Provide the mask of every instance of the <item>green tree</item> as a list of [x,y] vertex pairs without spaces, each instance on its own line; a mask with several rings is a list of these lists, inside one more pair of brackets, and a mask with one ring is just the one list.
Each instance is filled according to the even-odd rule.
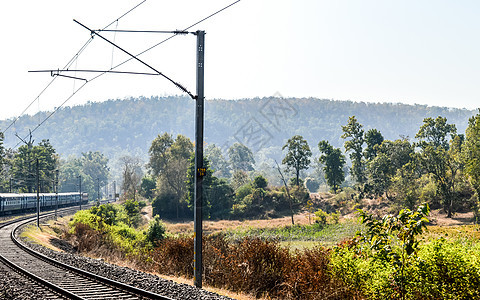
[[307,142],[303,137],[299,135],[295,135],[287,141],[287,143],[282,147],[282,151],[283,150],[287,149],[287,153],[281,163],[287,165],[287,170],[292,170],[295,172],[296,184],[298,187],[299,183],[300,170],[301,171],[309,168],[310,162],[310,157],[313,155]]
[[393,141],[386,140],[380,145],[375,146],[376,150],[376,154],[367,164],[367,170],[368,180],[367,185],[369,190],[373,193],[379,196],[385,193],[388,199],[388,190],[391,186],[393,177],[397,174],[397,170],[406,164],[412,161],[413,157],[414,149],[410,142],[404,138]]
[[8,192],[10,189],[10,178],[11,166],[12,158],[10,157],[13,151],[5,149],[3,142],[4,140],[4,136],[3,132],[0,132],[0,191],[3,192]]
[[[174,141],[171,135],[166,133],[158,136],[153,141],[149,151],[150,155],[150,159],[147,166],[152,174],[157,179],[157,188],[158,194],[156,198],[156,205],[159,207],[169,208],[170,207],[175,209],[177,218],[179,218],[181,213],[186,211],[186,204],[185,199],[187,191],[187,172],[190,163],[189,160],[193,153],[193,143],[186,137],[178,134]],[[159,203],[159,201],[166,201],[166,203]]]
[[344,169],[345,161],[345,157],[338,148],[335,148],[328,143],[328,141],[320,141],[318,145],[320,153],[323,153],[319,158],[319,162],[324,165],[323,169],[325,174],[325,178],[327,179],[327,183],[332,189],[336,193],[345,179]]
[[256,188],[265,189],[267,187],[268,183],[266,178],[261,175],[259,175],[255,177],[253,181],[253,186]]
[[149,149],[149,153],[150,157],[148,165],[147,165],[153,176],[157,177],[163,174],[166,170],[169,157],[169,151],[171,147],[174,142],[173,137],[167,133],[162,134],[164,135],[159,135],[153,140],[151,145]]
[[148,199],[152,199],[154,194],[156,185],[155,181],[152,177],[148,176],[144,176],[142,179],[140,187],[141,193],[142,196]]
[[166,227],[163,223],[158,215],[154,215],[156,216],[150,221],[148,229],[146,233],[146,240],[153,245],[159,241],[164,240],[166,231]]
[[140,211],[140,207],[138,201],[135,201],[131,199],[127,199],[123,205],[128,218],[127,221],[129,226],[134,226],[134,227],[138,226],[141,220]]
[[[213,175],[213,170],[209,168],[210,163],[208,159],[204,159],[204,166],[207,170],[203,179],[203,197],[204,201],[203,206],[203,215],[207,218],[217,219],[220,218],[227,218],[231,210],[233,204],[235,192],[225,179],[219,179]],[[192,155],[190,162],[190,166],[187,173],[187,186],[188,184],[187,203],[192,210],[194,206],[194,187],[195,165],[194,155]]]
[[319,181],[313,178],[309,177],[308,176],[305,180],[305,187],[312,193],[316,193],[318,190],[320,186],[320,185]]
[[473,116],[469,119],[468,126],[466,130],[465,155],[466,167],[465,172],[471,185],[475,191],[476,195],[476,201],[474,201],[474,209],[476,217],[478,218],[480,214],[480,147],[480,108],[479,111],[475,116]]
[[233,171],[240,170],[247,172],[254,170],[253,166],[255,162],[252,151],[246,146],[242,144],[238,143],[234,143],[227,151],[229,159],[229,162]]
[[404,299],[406,294],[405,287],[407,280],[405,277],[405,268],[412,259],[416,258],[419,242],[417,236],[423,233],[429,221],[427,218],[430,211],[428,204],[418,206],[416,211],[407,209],[401,210],[397,216],[390,215],[386,215],[380,220],[375,219],[373,216],[359,209],[361,221],[366,227],[366,231],[360,234],[360,247],[367,246],[373,253],[376,258],[390,262],[395,269],[394,278],[394,283],[399,286],[399,298]]
[[435,119],[431,118],[424,119],[423,124],[415,137],[420,141],[416,144],[420,149],[420,162],[425,171],[432,174],[441,195],[445,212],[447,212],[447,217],[451,217],[454,209],[454,187],[455,177],[457,172],[456,165],[452,163],[456,149],[450,150],[449,140],[456,135],[456,127],[452,124],[448,124],[446,118],[440,116]]
[[364,156],[367,161],[371,160],[377,156],[377,150],[379,145],[381,145],[384,140],[384,138],[380,132],[376,129],[371,129],[366,132],[365,137],[365,142],[367,146],[366,147],[364,151]]
[[82,154],[80,158],[80,163],[84,177],[82,177],[82,190],[87,190],[90,194],[90,198],[96,199],[98,185],[103,186],[107,184],[109,175],[110,169],[108,165],[109,160],[107,156],[97,151],[94,152],[90,151]]
[[211,164],[211,167],[214,172],[214,175],[217,177],[229,178],[231,174],[230,175],[230,171],[229,164],[223,155],[221,149],[214,144],[207,146],[205,150],[205,155],[209,160]]
[[358,184],[362,185],[366,182],[365,167],[365,162],[363,159],[363,145],[365,141],[364,136],[364,132],[363,127],[357,120],[355,116],[351,116],[348,121],[347,125],[342,126],[343,135],[341,137],[347,141],[344,142],[345,150],[346,152],[350,152],[350,158],[352,162],[351,173],[353,177]]
[[49,192],[53,190],[55,171],[57,168],[59,162],[59,158],[49,140],[42,140],[38,145],[34,146],[30,144],[20,146],[14,156],[12,164],[12,174],[17,182],[22,182],[25,184],[18,186],[20,191],[27,191],[30,193],[36,190],[36,162],[38,158],[38,169],[40,188],[40,192]]
[[231,185],[235,191],[239,189],[241,187],[249,183],[250,181],[248,175],[245,171],[241,170],[235,170],[233,174],[231,180]]
[[60,169],[59,178],[60,184],[59,191],[64,192],[75,192],[79,190],[79,184],[81,179],[82,191],[88,193],[90,199],[97,199],[97,186],[99,182],[101,186],[107,183],[109,174],[108,159],[105,155],[97,151],[98,152],[90,152],[82,153],[81,157],[70,156],[66,160],[62,160],[60,164]]

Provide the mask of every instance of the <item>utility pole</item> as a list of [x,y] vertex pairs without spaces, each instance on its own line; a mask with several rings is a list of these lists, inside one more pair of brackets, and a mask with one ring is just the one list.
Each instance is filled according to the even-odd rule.
[[39,222],[40,208],[40,204],[39,187],[39,160],[37,157],[36,162],[36,175],[37,195],[37,228],[39,228]]
[[97,204],[99,207],[100,203],[100,191],[99,178],[97,178]]
[[79,210],[82,210],[82,186],[81,188],[82,179],[81,175],[78,176],[79,182],[79,191],[80,197],[79,206]]
[[[117,48],[129,56],[147,67],[159,75],[168,80],[196,101],[195,132],[195,168],[196,172],[194,183],[195,187],[194,192],[194,229],[195,233],[194,242],[194,282],[197,287],[202,288],[202,274],[203,270],[202,263],[202,238],[203,234],[202,225],[203,188],[202,189],[203,177],[207,173],[203,163],[203,143],[204,121],[204,53],[205,31],[199,30],[193,33],[197,36],[197,61],[196,74],[197,82],[196,86],[197,90],[197,95],[195,96],[184,87],[167,76],[154,68],[134,55],[105,38],[96,31],[91,29],[75,20],[74,21],[89,31],[91,35],[95,35]],[[69,70],[60,70],[43,70],[37,72],[56,72],[56,76],[60,76],[59,72],[65,72]],[[184,34],[189,33],[186,31],[172,31],[173,34]],[[95,70],[89,70],[89,72],[99,72]]]
[[113,184],[113,188],[114,202],[116,202],[116,181],[114,181]]
[[12,193],[12,177],[10,177],[10,184],[9,189],[9,193]]
[[202,214],[203,198],[203,177],[206,172],[203,162],[203,144],[204,122],[204,51],[205,31],[196,31],[197,39],[197,61],[196,76],[197,82],[196,86],[197,90],[196,107],[195,140],[195,168],[196,172],[194,198],[195,198],[194,207],[194,283],[197,288],[202,288],[202,275],[203,271],[202,260],[202,245],[203,231],[202,224],[203,218]]
[[55,190],[56,198],[55,196],[56,201],[55,210],[55,219],[57,220],[58,201],[58,182],[59,172],[58,168],[55,172]]

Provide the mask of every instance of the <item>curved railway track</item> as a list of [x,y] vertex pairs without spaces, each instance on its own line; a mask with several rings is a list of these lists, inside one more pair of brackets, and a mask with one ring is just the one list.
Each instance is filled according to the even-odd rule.
[[7,222],[0,226],[0,258],[5,264],[21,273],[48,289],[68,299],[170,299],[170,298],[137,288],[109,279],[57,262],[45,256],[26,247],[17,240],[15,236],[15,231],[23,224],[34,221],[36,218],[31,218],[21,221]]

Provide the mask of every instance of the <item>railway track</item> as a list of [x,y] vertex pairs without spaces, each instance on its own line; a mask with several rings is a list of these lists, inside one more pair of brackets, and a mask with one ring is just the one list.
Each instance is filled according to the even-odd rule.
[[36,218],[30,218],[26,220],[4,223],[0,229],[0,258],[5,264],[28,277],[47,289],[67,299],[170,299],[170,298],[137,288],[109,279],[57,262],[49,258],[22,245],[15,237],[15,231],[22,225],[29,222],[33,222]]

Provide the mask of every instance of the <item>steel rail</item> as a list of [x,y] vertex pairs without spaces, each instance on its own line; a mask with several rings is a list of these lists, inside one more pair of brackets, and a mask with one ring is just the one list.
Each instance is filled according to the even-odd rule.
[[[35,221],[35,218],[28,218],[23,220],[12,220],[1,225],[0,228],[17,223],[11,231],[10,234],[10,238],[15,245],[27,253],[33,256],[37,259],[47,263],[61,270],[67,270],[70,274],[74,274],[87,280],[92,280],[94,284],[105,286],[105,289],[116,291],[121,291],[130,295],[130,297],[135,298],[159,299],[172,300],[170,298],[141,289],[104,277],[86,271],[57,261],[27,247],[20,242],[15,236],[18,229],[25,224]],[[91,291],[91,295],[86,298],[86,296],[79,296],[77,291],[69,291],[69,287],[61,287],[28,271],[14,263],[9,261],[0,253],[0,259],[12,268],[17,269],[24,274],[29,277],[61,295],[73,299],[86,299],[96,295],[95,290]],[[42,218],[53,216],[53,212],[42,216]],[[74,287],[70,287],[71,290],[76,288]],[[63,211],[63,212],[68,211],[68,209]],[[109,293],[109,290],[104,293]]]

